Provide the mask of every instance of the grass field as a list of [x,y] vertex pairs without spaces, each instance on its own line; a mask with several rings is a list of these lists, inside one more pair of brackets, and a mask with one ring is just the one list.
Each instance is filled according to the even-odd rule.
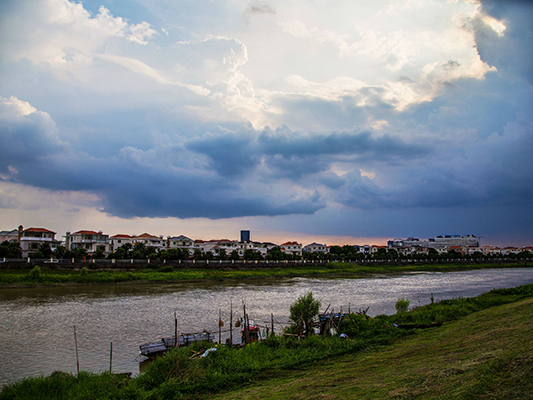
[[533,298],[523,301],[492,308],[472,314],[457,321],[449,322],[438,328],[417,331],[416,335],[405,337],[388,346],[360,353],[345,355],[338,359],[323,362],[252,384],[241,390],[236,390],[209,397],[211,399],[338,399],[533,399]]

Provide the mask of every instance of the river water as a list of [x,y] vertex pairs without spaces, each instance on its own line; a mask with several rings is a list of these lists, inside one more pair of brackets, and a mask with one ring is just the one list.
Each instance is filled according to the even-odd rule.
[[[440,273],[415,273],[398,276],[379,276],[362,279],[315,279],[301,278],[268,280],[250,283],[193,283],[126,285],[91,287],[20,289],[0,289],[0,385],[29,376],[47,375],[56,370],[77,372],[74,326],[76,330],[80,369],[96,372],[109,370],[111,342],[113,349],[112,371],[139,373],[138,353],[140,344],[158,340],[164,336],[174,336],[174,313],[177,314],[179,332],[194,332],[208,329],[214,332],[217,342],[219,313],[227,331],[230,324],[230,309],[233,308],[233,321],[241,317],[243,301],[251,319],[269,326],[273,313],[276,331],[280,330],[288,320],[290,304],[311,290],[315,298],[321,300],[322,310],[329,306],[336,311],[354,311],[368,309],[368,315],[394,314],[396,300],[401,297],[407,298],[413,306],[428,304],[432,295],[435,301],[460,297],[472,297],[495,288],[504,288],[533,283],[533,268],[514,268]],[[233,339],[235,343],[240,341],[239,329],[233,328]],[[228,331],[221,336],[223,342],[230,336]]]

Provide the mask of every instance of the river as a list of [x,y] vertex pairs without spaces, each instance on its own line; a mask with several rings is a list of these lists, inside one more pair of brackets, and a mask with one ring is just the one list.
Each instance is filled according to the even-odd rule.
[[[241,317],[243,301],[251,320],[270,325],[273,313],[277,332],[287,322],[290,306],[298,297],[311,291],[325,309],[328,305],[336,311],[368,309],[368,315],[394,314],[396,300],[401,297],[407,298],[413,306],[428,304],[433,295],[435,301],[460,297],[472,297],[495,288],[504,288],[533,283],[533,268],[510,268],[440,273],[415,273],[398,276],[379,276],[362,279],[314,279],[304,278],[265,280],[262,284],[256,281],[244,283],[186,283],[19,289],[0,289],[0,385],[29,376],[47,375],[56,370],[77,372],[74,326],[76,330],[80,369],[95,372],[109,370],[111,342],[113,349],[113,372],[126,372],[139,373],[138,353],[140,344],[157,340],[164,336],[174,336],[174,313],[177,314],[179,332],[191,332],[209,329],[213,331],[218,342],[218,323],[220,311],[226,330],[230,325],[230,307],[233,306],[234,320]],[[240,341],[239,331],[236,327],[233,332],[234,343]],[[229,335],[226,331],[222,338],[223,343]]]

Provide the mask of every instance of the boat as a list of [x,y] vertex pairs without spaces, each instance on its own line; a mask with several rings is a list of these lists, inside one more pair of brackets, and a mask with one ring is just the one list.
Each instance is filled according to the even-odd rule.
[[[166,337],[158,341],[142,344],[140,346],[140,354],[145,357],[151,358],[155,358],[163,354],[169,350],[176,347],[176,337]],[[214,340],[214,334],[208,331],[202,331],[202,332],[186,334],[179,334],[177,342],[179,347],[189,346],[194,343],[201,342],[208,342],[212,343]]]
[[[252,320],[248,320],[248,332],[250,340],[250,342],[254,342],[259,341],[260,333],[260,327]],[[243,328],[241,329],[242,339],[242,343],[247,343],[245,336],[245,327],[243,323]]]

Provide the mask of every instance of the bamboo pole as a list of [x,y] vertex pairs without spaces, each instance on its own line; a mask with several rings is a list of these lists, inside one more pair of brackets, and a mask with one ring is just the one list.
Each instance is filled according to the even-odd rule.
[[272,336],[275,336],[274,325],[274,320],[273,313],[271,313],[271,324],[272,332]]
[[218,343],[221,344],[221,321],[222,323],[221,316],[221,309],[219,309],[219,319],[218,326],[219,334],[219,338]]
[[174,346],[175,348],[178,347],[178,343],[177,326],[177,319],[176,312],[174,312],[174,325],[175,329],[174,340]]
[[76,328],[74,325],[74,331],[75,345],[76,353],[77,371],[78,376],[79,374],[79,361],[78,348],[77,341]]
[[233,347],[233,318],[232,303],[232,299],[230,299],[230,342]]
[[246,312],[246,309],[245,304],[243,299],[243,308],[244,320],[243,318],[244,324],[244,334],[245,344],[249,344],[251,342],[249,332],[249,324]]
[[111,374],[112,370],[112,360],[113,348],[113,344],[111,341],[110,348],[110,364],[109,371]]

